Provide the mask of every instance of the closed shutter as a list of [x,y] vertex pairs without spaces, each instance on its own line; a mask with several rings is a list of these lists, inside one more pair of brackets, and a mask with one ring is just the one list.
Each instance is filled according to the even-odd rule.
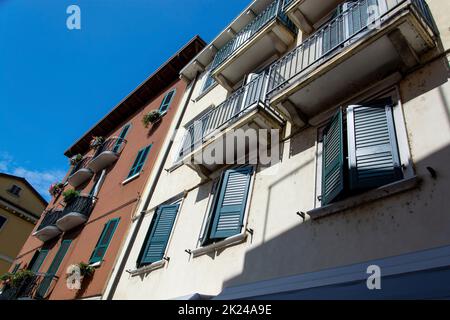
[[44,278],[41,283],[38,289],[36,294],[38,298],[44,298],[63,260],[71,244],[72,240],[64,240],[61,245],[49,268],[46,273]]
[[166,249],[173,227],[179,207],[179,203],[174,205],[165,205],[158,208],[155,219],[152,225],[152,228],[146,242],[144,252],[141,254],[140,265],[142,265],[154,263],[163,259]]
[[162,102],[159,110],[161,114],[162,113],[165,113],[168,109],[169,108],[172,101],[175,95],[176,90],[175,89],[167,93]]
[[343,193],[345,188],[344,179],[344,143],[343,120],[343,114],[341,110],[332,118],[330,123],[325,130],[323,136],[322,172],[322,205],[326,205],[338,199]]
[[130,170],[128,177],[129,178],[140,173],[145,163],[152,145],[149,146],[139,151],[134,163]]
[[399,157],[394,123],[392,111],[392,103],[391,99],[384,99],[365,104],[349,106],[347,110],[348,140],[349,150],[350,190],[361,190],[379,187],[386,184],[393,182],[402,178],[402,172]]
[[124,141],[126,137],[131,126],[129,123],[128,125],[124,126],[120,133],[119,138],[116,143],[113,149],[113,152],[118,153],[120,150],[120,148]]
[[96,246],[91,256],[90,260],[90,264],[102,261],[111,240],[120,220],[119,218],[118,218],[108,221],[104,228]]
[[243,223],[244,213],[247,201],[251,176],[253,171],[253,167],[244,167],[235,169],[227,170],[224,175],[220,193],[215,209],[214,221],[211,233],[210,239],[223,239],[240,233],[242,229]]
[[31,271],[35,273],[39,272],[39,270],[48,254],[49,250],[41,250],[38,255],[36,259],[32,265],[30,269]]

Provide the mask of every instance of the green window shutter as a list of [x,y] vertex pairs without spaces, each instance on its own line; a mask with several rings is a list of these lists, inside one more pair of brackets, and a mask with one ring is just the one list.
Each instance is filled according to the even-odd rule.
[[116,153],[120,151],[120,148],[124,141],[128,133],[131,126],[131,124],[128,124],[123,127],[119,136],[119,138],[116,143],[112,151]]
[[44,298],[53,280],[56,275],[59,268],[67,252],[70,247],[72,240],[64,240],[61,244],[59,249],[52,262],[49,268],[36,293],[37,297]]
[[107,222],[103,229],[102,233],[92,254],[89,263],[91,264],[96,263],[102,261],[105,254],[120,220],[120,218],[116,218],[111,220]]
[[21,264],[19,262],[17,265],[16,263],[11,273],[15,274],[19,269]]
[[176,91],[176,89],[174,89],[167,93],[162,102],[159,109],[160,113],[165,113],[168,109],[175,95]]
[[322,165],[322,205],[326,205],[329,204],[340,197],[344,191],[344,143],[343,120],[343,114],[340,109],[332,119],[328,126],[324,129],[323,140]]
[[365,190],[378,187],[402,179],[403,176],[399,156],[392,110],[393,105],[391,99],[383,99],[360,105],[353,105],[348,107],[347,112],[350,182],[350,190]]
[[36,273],[40,271],[39,270],[48,254],[49,250],[41,250],[39,253],[39,254],[33,264],[30,268],[31,271]]
[[224,174],[218,200],[215,209],[213,225],[211,231],[210,239],[215,240],[226,238],[240,233],[242,229],[243,223],[244,213],[247,201],[251,176],[254,168],[249,166],[240,168],[227,170]]
[[179,207],[179,203],[174,205],[168,205],[160,206],[157,211],[146,242],[140,258],[140,266],[153,263],[163,259],[166,249],[173,227]]
[[140,150],[138,154],[128,175],[128,179],[129,178],[141,172],[142,169],[145,163],[152,145],[150,145],[145,148]]

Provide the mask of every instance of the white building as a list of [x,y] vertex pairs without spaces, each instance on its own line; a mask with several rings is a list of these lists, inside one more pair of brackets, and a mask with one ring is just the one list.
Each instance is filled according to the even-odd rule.
[[[450,186],[450,87],[448,83],[448,51],[450,44],[450,3],[438,0],[418,0],[364,0],[354,1],[280,0],[255,0],[180,73],[190,84],[178,115],[180,125],[192,138],[165,142],[167,152],[159,158],[160,170],[153,172],[108,286],[106,298],[120,299],[283,298],[420,298],[448,296],[443,279],[450,277],[450,212],[446,203]],[[220,151],[220,138],[238,128],[279,129],[280,143],[280,160],[271,165],[232,165],[196,163],[191,156]],[[381,290],[369,290],[365,282],[370,275],[377,276],[381,270]],[[237,154],[243,150],[226,149],[224,157]],[[250,143],[246,152],[255,151]]]

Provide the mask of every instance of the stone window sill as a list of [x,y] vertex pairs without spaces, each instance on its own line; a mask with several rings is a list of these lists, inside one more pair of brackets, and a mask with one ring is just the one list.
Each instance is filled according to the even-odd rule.
[[136,179],[140,176],[140,173],[139,173],[137,174],[136,174],[132,176],[129,178],[128,178],[122,182],[122,185],[125,185]]
[[321,218],[353,208],[376,200],[381,199],[403,192],[416,188],[420,184],[420,179],[416,176],[396,182],[387,185],[347,199],[318,208],[313,209],[307,212],[307,213],[313,220]]
[[163,268],[166,264],[166,260],[163,259],[163,260],[158,261],[149,265],[139,268],[135,270],[129,271],[132,277],[148,273],[155,270]]
[[211,252],[217,251],[217,250],[236,245],[245,242],[247,238],[247,233],[244,231],[243,233],[233,236],[221,241],[202,247],[192,250],[192,255],[194,258]]

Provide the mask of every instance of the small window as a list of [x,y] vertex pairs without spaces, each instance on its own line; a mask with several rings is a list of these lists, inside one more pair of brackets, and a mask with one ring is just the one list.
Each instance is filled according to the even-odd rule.
[[119,223],[120,218],[116,218],[111,220],[107,222],[103,229],[102,233],[94,250],[91,256],[89,263],[91,264],[101,262],[113,237],[115,231]]
[[209,71],[205,74],[200,94],[204,93],[206,91],[216,83],[215,79],[211,76],[211,71]]
[[23,189],[16,185],[14,185],[7,191],[11,194],[15,196],[19,197],[22,190]]
[[176,92],[176,89],[174,89],[172,90],[166,94],[163,100],[159,109],[160,113],[162,114],[166,113],[170,106],[172,102]]
[[7,220],[5,217],[1,216],[0,217],[0,231],[5,224]]
[[123,127],[115,145],[113,149],[113,152],[117,153],[121,151],[121,147],[124,142],[127,135],[131,127],[131,124],[128,124]]
[[202,245],[210,244],[241,233],[243,228],[245,211],[247,203],[250,186],[251,177],[253,173],[253,167],[249,166],[226,170],[222,175],[221,180],[215,193],[215,198],[202,240]]
[[179,208],[179,204],[173,204],[171,205],[166,205],[160,206],[157,210],[150,227],[143,247],[140,254],[137,265],[140,267],[154,263],[163,260],[169,240],[176,218]]
[[131,168],[127,178],[130,178],[137,175],[142,171],[152,145],[150,145],[145,148],[141,149],[138,153],[132,167]]
[[322,161],[321,193],[320,200],[322,206],[335,202],[347,197],[403,179],[403,173],[398,149],[397,136],[393,116],[393,105],[392,98],[385,98],[361,104],[349,106],[343,110],[339,110],[324,129],[322,141]]

